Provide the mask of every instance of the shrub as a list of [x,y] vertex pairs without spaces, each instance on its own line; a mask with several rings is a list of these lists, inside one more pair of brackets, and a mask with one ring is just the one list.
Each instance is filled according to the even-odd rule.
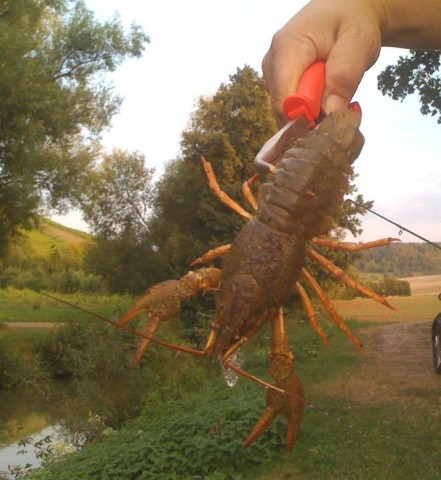
[[37,387],[47,380],[47,374],[41,360],[34,347],[26,342],[22,341],[7,342],[2,338],[0,338],[0,390],[10,389],[23,386]]
[[88,292],[93,293],[104,291],[105,287],[102,278],[96,275],[85,273],[79,270],[65,270],[55,271],[47,273],[40,269],[36,268],[28,270],[13,267],[9,267],[0,272],[0,288],[13,287],[19,289],[27,288],[35,291],[44,290],[63,293]]
[[74,321],[68,322],[62,327],[51,333],[42,347],[41,355],[52,378],[73,378],[77,379],[86,378],[97,379],[106,376],[119,377],[126,372],[121,370],[127,363],[133,352],[136,337],[120,332],[116,333],[114,328],[92,319],[88,321]]
[[385,277],[381,281],[377,282],[372,282],[367,285],[377,293],[384,296],[411,296],[411,291],[409,282],[392,278]]

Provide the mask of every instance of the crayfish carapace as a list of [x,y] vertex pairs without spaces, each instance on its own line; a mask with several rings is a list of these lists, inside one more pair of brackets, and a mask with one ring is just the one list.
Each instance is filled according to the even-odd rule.
[[[249,220],[232,244],[211,251],[193,262],[192,266],[202,264],[224,254],[222,269],[210,267],[192,271],[179,280],[167,281],[150,288],[118,322],[121,327],[141,313],[146,312],[149,317],[136,357],[136,362],[140,361],[142,354],[161,322],[177,315],[183,299],[211,290],[216,291],[216,313],[205,349],[201,351],[175,346],[174,348],[202,356],[217,356],[225,368],[251,379],[267,387],[267,407],[243,445],[248,446],[264,432],[280,413],[287,416],[287,441],[289,449],[294,446],[302,418],[305,403],[302,385],[294,370],[293,355],[288,346],[282,307],[294,289],[302,299],[312,326],[327,345],[326,334],[319,325],[311,300],[298,279],[306,281],[319,298],[331,317],[356,345],[361,350],[361,344],[344,323],[320,286],[303,264],[306,257],[315,261],[347,285],[391,308],[385,299],[352,279],[340,269],[308,247],[308,243],[354,251],[388,244],[395,239],[385,239],[365,244],[351,244],[316,238],[330,230],[348,189],[352,163],[360,153],[364,140],[359,130],[360,118],[356,113],[344,110],[329,115],[306,138],[298,140],[286,153],[266,182],[260,187],[257,202],[246,187],[249,202],[258,209],[253,217],[221,190],[209,163],[201,158],[211,188],[221,201]],[[274,383],[270,384],[242,370],[233,360],[237,350],[267,322],[272,322],[272,337],[270,359],[270,368]]]

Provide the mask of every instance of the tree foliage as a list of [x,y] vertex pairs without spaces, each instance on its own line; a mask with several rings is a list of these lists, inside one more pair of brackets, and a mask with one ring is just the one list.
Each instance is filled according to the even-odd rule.
[[128,33],[124,32],[118,18],[102,23],[98,23],[82,1],[56,0],[1,0],[0,6],[0,123],[2,127],[0,133],[0,245],[4,247],[21,226],[29,226],[42,204],[61,210],[74,201],[80,191],[89,167],[97,156],[96,141],[119,107],[121,99],[115,95],[105,75],[113,71],[126,58],[140,56],[148,39],[139,26],[133,25]]
[[367,250],[361,254],[355,263],[355,267],[362,272],[385,274],[391,276],[404,277],[433,275],[438,274],[441,270],[441,256],[439,250],[430,245],[422,243],[395,243],[386,248],[382,248]]
[[110,154],[104,155],[102,161],[89,177],[87,186],[84,190],[81,202],[84,217],[96,235],[96,242],[90,246],[85,259],[85,269],[106,279],[110,292],[123,292],[140,293],[150,284],[163,280],[161,258],[152,242],[149,226],[149,217],[155,190],[153,179],[154,170],[145,167],[145,157],[138,152],[115,150]]
[[411,290],[409,282],[404,280],[401,280],[384,276],[381,280],[374,282],[370,282],[366,285],[379,295],[386,296],[411,296]]
[[91,227],[93,231],[99,238],[112,239],[117,237],[124,233],[128,233],[136,238],[142,237],[148,229],[148,216],[154,192],[153,179],[154,170],[146,168],[144,164],[145,156],[138,152],[132,153],[120,150],[115,150],[110,154],[105,154],[101,162],[90,174],[82,195],[81,204],[84,218]]
[[85,262],[86,270],[100,275],[107,280],[107,285],[111,292],[126,292],[139,293],[145,289],[149,281],[155,283],[161,279],[160,273],[162,269],[150,236],[148,220],[155,188],[153,182],[154,170],[145,167],[145,157],[138,152],[130,153],[126,151],[116,150],[110,154],[104,155],[102,161],[89,176],[87,186],[84,190],[81,202],[84,217],[96,235],[96,243],[90,246]]
[[441,53],[438,51],[432,51],[428,52],[411,50],[408,56],[400,56],[397,64],[388,66],[378,77],[378,86],[383,95],[388,95],[394,99],[401,101],[410,94],[417,93],[421,104],[421,113],[425,115],[438,116],[438,123],[441,123],[441,97],[440,93],[441,89]]
[[169,163],[165,173],[158,186],[155,213],[152,223],[152,233],[158,246],[168,260],[168,268],[171,274],[183,273],[188,267],[188,263],[197,256],[212,247],[231,242],[243,224],[243,220],[221,204],[210,191],[200,161],[201,154],[212,164],[221,187],[233,198],[242,201],[240,190],[242,183],[253,174],[253,158],[266,140],[276,131],[269,100],[264,83],[257,73],[246,65],[230,77],[230,81],[221,85],[213,97],[199,99],[198,106],[191,119],[189,128],[182,133],[182,153],[180,157]]

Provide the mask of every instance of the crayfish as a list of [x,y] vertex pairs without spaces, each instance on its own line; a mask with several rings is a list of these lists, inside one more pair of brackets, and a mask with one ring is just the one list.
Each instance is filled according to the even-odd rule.
[[[272,423],[279,414],[287,416],[287,442],[289,450],[294,446],[302,419],[305,401],[302,385],[294,370],[293,362],[294,356],[288,345],[282,306],[293,291],[297,292],[303,301],[310,322],[327,346],[328,340],[325,333],[318,323],[316,314],[309,296],[300,283],[300,279],[308,283],[334,321],[360,350],[361,344],[344,323],[321,287],[304,265],[305,257],[318,262],[321,266],[348,286],[391,308],[385,299],[359,283],[309,247],[309,243],[352,251],[387,245],[396,239],[384,239],[364,244],[349,244],[317,237],[326,233],[332,228],[334,218],[342,205],[352,171],[351,165],[361,151],[364,140],[359,130],[360,117],[355,113],[343,109],[330,115],[306,137],[298,140],[286,152],[266,182],[260,187],[257,202],[249,186],[257,180],[258,174],[244,184],[245,196],[256,211],[255,216],[251,215],[220,189],[210,163],[201,159],[211,190],[226,204],[248,221],[233,243],[208,252],[193,262],[192,266],[204,264],[225,253],[222,268],[209,267],[191,271],[179,280],[169,280],[150,288],[119,320],[118,325],[122,327],[139,314],[146,312],[149,318],[135,357],[135,362],[139,363],[146,347],[152,341],[200,356],[217,356],[224,368],[255,381],[267,388],[266,401],[267,407],[244,443],[245,448],[256,440]],[[181,301],[207,291],[216,291],[216,313],[205,348],[201,351],[169,344],[155,339],[154,335],[161,322],[171,319],[179,313]],[[270,384],[252,375],[236,365],[234,358],[240,347],[268,321],[272,324],[270,368],[274,383]]]

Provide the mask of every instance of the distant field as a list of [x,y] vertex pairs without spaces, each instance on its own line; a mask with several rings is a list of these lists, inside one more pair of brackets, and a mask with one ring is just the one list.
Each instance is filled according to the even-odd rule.
[[395,311],[383,306],[372,300],[363,298],[358,298],[354,300],[338,300],[334,302],[338,312],[346,320],[351,319],[355,320],[370,321],[431,321],[441,310],[441,304],[436,294],[430,295],[416,295],[408,297],[388,297],[387,300],[395,309]]
[[346,320],[351,319],[355,320],[374,321],[431,321],[441,310],[441,303],[438,298],[438,294],[441,293],[441,275],[431,275],[433,276],[413,277],[403,279],[410,283],[412,296],[408,297],[388,297],[387,300],[395,309],[395,311],[383,306],[372,300],[364,298],[358,298],[354,300],[336,300],[334,302],[340,315]]
[[441,275],[430,275],[432,276],[411,277],[401,279],[408,281],[411,287],[411,294],[416,295],[437,294],[441,293]]

